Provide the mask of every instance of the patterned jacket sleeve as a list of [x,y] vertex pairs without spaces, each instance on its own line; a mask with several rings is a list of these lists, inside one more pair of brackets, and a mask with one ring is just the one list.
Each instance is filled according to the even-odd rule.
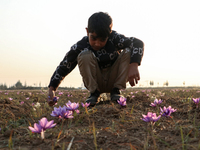
[[139,66],[141,63],[144,51],[144,43],[140,40],[136,38],[132,37],[128,38],[130,37],[125,37],[125,36],[114,31],[113,34],[114,34],[113,38],[113,42],[117,48],[119,50],[123,49],[128,48],[131,50],[131,58],[130,63],[138,63]]
[[80,53],[82,48],[85,44],[86,43],[85,40],[85,36],[83,39],[75,44],[71,47],[70,51],[67,52],[64,58],[60,63],[58,67],[57,67],[50,80],[50,83],[48,87],[52,86],[56,91],[61,82],[65,77],[66,76],[76,67],[77,63],[77,57],[79,53]]

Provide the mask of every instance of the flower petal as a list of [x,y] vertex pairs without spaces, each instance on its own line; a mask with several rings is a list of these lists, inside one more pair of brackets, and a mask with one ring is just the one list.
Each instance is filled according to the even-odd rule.
[[44,128],[45,128],[46,125],[48,121],[47,122],[47,118],[43,117],[39,122],[41,127]]
[[37,131],[32,127],[30,126],[28,127],[32,132],[37,133]]
[[50,120],[52,121],[47,122],[45,128],[46,129],[52,128],[51,127],[54,122],[54,120]]

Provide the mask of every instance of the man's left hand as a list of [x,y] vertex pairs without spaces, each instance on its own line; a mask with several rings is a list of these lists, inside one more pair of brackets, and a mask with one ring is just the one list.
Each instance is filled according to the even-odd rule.
[[138,63],[131,63],[129,66],[128,79],[129,83],[132,87],[136,85],[138,82],[139,79],[140,81],[140,76],[138,68]]

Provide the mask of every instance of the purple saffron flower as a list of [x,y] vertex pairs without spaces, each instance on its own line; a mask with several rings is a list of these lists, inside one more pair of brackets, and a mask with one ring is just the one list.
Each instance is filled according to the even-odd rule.
[[66,103],[66,109],[70,111],[74,111],[72,112],[76,111],[76,113],[77,113],[81,112],[78,110],[79,104],[74,102],[72,104],[71,101],[68,101],[68,103]]
[[63,92],[59,92],[60,97],[62,94],[63,96]]
[[126,106],[126,98],[122,97],[121,96],[119,100],[116,101],[122,106]]
[[54,122],[54,120],[48,121],[47,118],[43,117],[43,118],[39,120],[39,124],[35,123],[34,124],[34,128],[29,126],[29,129],[34,133],[40,133],[41,134],[41,138],[44,139],[44,131],[47,129],[54,127],[56,124],[57,123],[53,124]]
[[64,118],[73,118],[72,113],[73,115],[72,111],[70,111],[66,110],[66,106],[61,107],[60,105],[59,108],[54,107],[54,112],[53,110],[51,116],[55,117]]
[[29,100],[29,97],[27,97],[26,100]]
[[[59,98],[60,97],[55,96],[54,98],[53,96],[53,102],[57,102]],[[50,100],[50,96],[48,96],[49,101]]]
[[88,103],[83,104],[85,103],[81,103],[83,107],[88,107],[90,104],[90,102]]
[[47,118],[43,117],[39,122],[39,123],[43,130],[44,130],[54,127],[56,124],[57,123],[53,124],[54,122],[54,120],[48,121]]
[[[57,104],[59,97],[55,96],[53,98],[53,105],[57,105]],[[50,101],[50,96],[48,96],[48,101]]]
[[9,98],[9,100],[13,100],[13,98]]
[[160,113],[161,115],[166,117],[170,117],[171,113],[175,112],[177,109],[171,108],[171,107],[170,105],[167,109],[164,105],[163,110],[161,107],[160,110],[161,112]]
[[159,120],[161,116],[162,115],[157,116],[156,113],[148,112],[147,115],[141,115],[144,117],[140,119],[144,120],[142,121],[149,122],[153,123]]
[[153,103],[150,104],[150,106],[155,107],[159,104],[163,102],[162,101],[161,99],[157,100],[159,99],[155,99]]
[[198,108],[198,104],[200,100],[200,98],[193,98],[194,103],[195,103],[197,108]]
[[39,124],[35,123],[34,124],[34,128],[29,126],[29,129],[34,133],[41,133],[42,129],[42,128]]
[[64,114],[64,118],[73,118],[73,115],[72,117],[73,113],[74,112],[67,110]]
[[24,104],[24,101],[21,101],[20,103],[21,105]]
[[59,98],[60,97],[55,96],[53,99],[53,102],[57,102]]
[[[64,110],[66,110],[66,108],[62,108],[60,105],[59,108],[55,107],[54,108],[54,109],[51,114],[51,116],[56,117],[60,117],[58,116],[64,117],[60,115],[63,113],[60,113]],[[64,105],[64,107],[65,107],[65,106]]]

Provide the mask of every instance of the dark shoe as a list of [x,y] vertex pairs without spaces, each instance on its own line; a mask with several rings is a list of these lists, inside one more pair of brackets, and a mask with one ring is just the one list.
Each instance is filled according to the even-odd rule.
[[119,89],[117,88],[113,88],[113,89],[110,94],[111,100],[112,101],[118,102],[116,101],[119,100],[121,96],[122,97],[124,96],[122,95],[121,94],[121,93]]
[[90,106],[93,106],[97,103],[98,99],[99,95],[100,97],[100,93],[97,89],[95,92],[90,94],[90,95],[85,102],[88,103],[90,103]]

